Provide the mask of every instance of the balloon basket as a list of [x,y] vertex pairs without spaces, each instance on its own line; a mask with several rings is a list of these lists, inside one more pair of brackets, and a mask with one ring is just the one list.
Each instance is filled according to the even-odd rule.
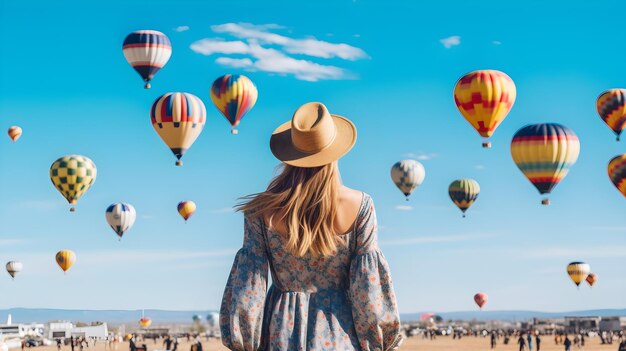
[[238,134],[238,130],[236,129],[231,129],[231,134],[236,135]]
[[150,89],[151,88],[151,84],[150,83],[146,83],[144,87],[144,89]]
[[466,218],[466,214],[464,214],[463,213],[462,218]]
[[620,140],[620,135],[617,135],[616,140],[618,143]]
[[545,206],[550,205],[550,200],[546,198],[547,199],[543,199],[541,202],[541,204]]
[[483,148],[491,148],[492,146],[491,142],[487,141],[488,142],[483,142],[482,145]]
[[68,210],[71,212],[75,212],[76,211],[75,207],[72,207]]
[[184,163],[180,160],[176,161],[175,165],[178,166],[182,166],[183,164]]

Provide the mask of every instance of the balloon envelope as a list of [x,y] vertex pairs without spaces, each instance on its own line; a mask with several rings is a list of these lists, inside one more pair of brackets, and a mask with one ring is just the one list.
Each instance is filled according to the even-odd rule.
[[459,79],[454,89],[454,97],[455,103],[458,109],[463,116],[482,137],[487,138],[491,136],[510,111],[516,99],[516,89],[515,85],[510,77],[504,73],[496,70],[477,70],[469,73]]
[[97,174],[97,169],[92,160],[84,156],[78,155],[68,155],[58,159],[50,166],[50,179],[55,187],[67,200],[69,204],[74,205],[89,189],[95,181]]
[[577,160],[580,150],[580,143],[575,133],[563,125],[551,123],[530,125],[522,128],[515,135],[511,144],[511,151],[512,157],[517,166],[541,194],[549,194],[553,189],[568,173]]
[[22,134],[22,128],[21,128],[18,126],[11,126],[8,130],[8,135],[13,142],[17,141],[20,138]]
[[202,316],[197,314],[192,317],[193,321],[198,322],[202,320]]
[[608,174],[610,179],[615,186],[622,194],[622,195],[626,196],[626,154],[622,154],[615,157],[609,162],[608,167]]
[[136,212],[133,206],[127,203],[116,203],[111,205],[106,209],[105,216],[108,223],[111,227],[121,239],[124,233],[132,227],[135,221],[136,217]]
[[145,88],[150,88],[149,82],[159,70],[165,66],[171,56],[172,50],[170,41],[166,35],[158,31],[152,30],[141,30],[130,33],[125,39],[123,45],[123,54],[128,62],[139,74],[145,82]]
[[8,261],[6,265],[6,269],[10,276],[13,278],[15,277],[17,273],[21,272],[23,268],[23,264],[21,262],[17,261]]
[[233,134],[237,133],[236,128],[245,114],[253,108],[258,98],[258,92],[256,87],[252,81],[247,77],[242,75],[237,75],[227,74],[218,78],[213,82],[210,93],[210,96],[214,104],[229,122],[231,125]]
[[587,263],[581,262],[571,262],[567,267],[567,272],[570,277],[574,283],[579,287],[580,283],[586,279],[590,273],[590,267]]
[[153,127],[157,133],[174,154],[178,160],[177,165],[182,165],[181,158],[192,145],[201,133],[205,124],[206,116],[206,109],[204,103],[197,97],[191,94],[175,92],[176,93],[167,93],[156,99],[151,108],[150,115]]
[[598,114],[605,123],[616,135],[619,142],[620,135],[626,126],[626,89],[611,89],[602,93],[597,99],[596,105]]
[[597,275],[594,273],[590,273],[585,280],[591,287],[597,282]]
[[70,250],[60,250],[56,255],[56,261],[60,268],[65,272],[67,272],[73,265],[76,259],[76,256],[74,252]]
[[195,213],[196,209],[197,208],[195,203],[194,202],[190,200],[185,200],[187,201],[182,201],[178,204],[177,209],[179,213],[184,219],[186,221]]
[[488,295],[484,293],[478,293],[474,295],[474,300],[475,302],[479,307],[481,310],[485,304],[486,304],[488,299]]
[[478,196],[480,192],[480,188],[479,183],[472,179],[460,179],[452,182],[449,187],[449,195],[452,200],[459,209],[464,213],[465,213],[470,206],[474,203]]
[[139,325],[143,328],[147,328],[148,327],[152,324],[152,320],[150,318],[146,317],[142,317],[139,321]]
[[391,169],[391,178],[394,183],[407,198],[420,185],[421,185],[425,178],[425,170],[422,164],[414,160],[409,159],[400,161],[394,164]]

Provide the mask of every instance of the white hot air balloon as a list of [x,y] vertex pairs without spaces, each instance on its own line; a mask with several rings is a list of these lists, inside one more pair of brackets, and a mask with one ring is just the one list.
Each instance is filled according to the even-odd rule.
[[23,268],[23,264],[21,262],[17,261],[8,261],[6,265],[6,269],[9,274],[13,279],[17,273],[21,272]]
[[136,219],[136,212],[133,206],[127,203],[115,203],[106,208],[106,219],[108,223],[118,236],[120,240],[125,232],[130,229],[133,225]]
[[393,181],[400,190],[406,197],[408,202],[410,194],[425,180],[425,170],[422,164],[414,160],[409,159],[400,161],[394,164],[391,170],[391,177]]

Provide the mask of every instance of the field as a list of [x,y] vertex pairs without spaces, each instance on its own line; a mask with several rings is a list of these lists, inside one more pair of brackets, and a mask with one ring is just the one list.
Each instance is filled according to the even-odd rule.
[[[466,351],[483,351],[489,349],[489,339],[480,337],[465,337],[460,340],[454,340],[450,337],[440,337],[435,340],[425,340],[420,337],[414,337],[407,339],[400,350],[413,351],[455,351],[459,350]],[[619,343],[615,342],[611,345],[601,345],[598,338],[588,338],[585,348],[579,348],[572,347],[572,351],[580,350],[589,351],[616,351]],[[85,348],[84,351],[128,351],[128,342],[123,342],[113,346],[111,350],[102,343],[96,344],[95,348],[90,344],[90,348]],[[554,340],[548,336],[542,338],[541,351],[561,351],[565,349],[562,345],[555,345]],[[221,344],[220,340],[214,339],[207,341],[203,338],[203,351],[223,351],[228,350]],[[495,350],[518,350],[517,344],[509,342],[509,345],[503,345],[500,340]],[[149,351],[163,350],[162,343],[154,344],[151,340],[146,342]],[[182,339],[178,351],[189,351],[191,344],[186,341],[186,339]],[[44,347],[38,347],[36,351],[56,351],[56,346],[46,346]],[[70,351],[70,346],[63,346],[61,351]],[[533,351],[536,351],[536,345],[533,344]],[[80,351],[78,347],[74,351]]]

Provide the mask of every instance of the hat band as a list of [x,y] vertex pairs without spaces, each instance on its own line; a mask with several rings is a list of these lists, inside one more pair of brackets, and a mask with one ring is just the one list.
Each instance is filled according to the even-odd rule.
[[[314,149],[305,150],[300,148],[292,141],[292,144],[295,149],[301,152],[309,154],[314,154],[322,151],[329,147],[331,145],[332,145],[336,138],[337,134],[337,129],[333,127],[333,135],[332,137],[324,146]],[[292,132],[292,138],[293,140],[293,130]]]

